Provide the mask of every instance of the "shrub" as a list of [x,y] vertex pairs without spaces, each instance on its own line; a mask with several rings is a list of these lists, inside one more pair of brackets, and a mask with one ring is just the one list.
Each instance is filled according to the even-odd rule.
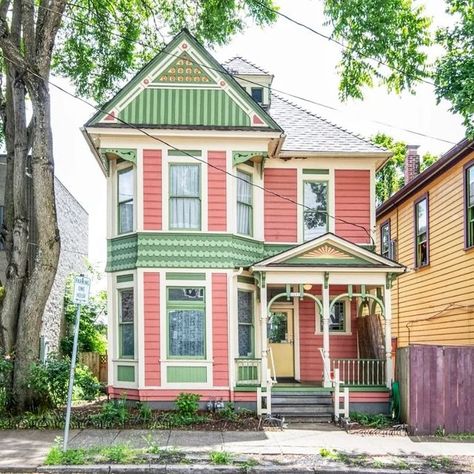
[[138,404],[137,402],[138,413],[139,411],[138,415],[140,420],[146,423],[147,422],[152,418],[152,410],[149,405],[145,404],[146,403],[139,402]]
[[130,413],[126,404],[126,399],[120,399],[107,402],[102,405],[102,408],[100,413],[96,415],[92,415],[91,419],[96,425],[103,428],[107,428],[114,427],[119,425],[123,427],[130,418]]
[[199,394],[187,393],[180,393],[176,399],[175,403],[179,415],[186,418],[192,418],[196,416],[199,409],[199,402],[201,397]]
[[93,374],[88,367],[81,365],[76,367],[75,374],[75,387],[77,390],[76,394],[76,398],[79,399],[89,401],[95,400],[100,394],[102,389],[102,384],[98,380]]
[[234,404],[231,402],[226,402],[224,408],[221,410],[217,412],[219,417],[230,422],[235,421],[238,419],[238,414],[236,413]]
[[13,365],[10,356],[3,355],[0,351],[0,416],[4,415],[7,411],[11,401],[11,394],[9,389],[10,385],[10,378],[12,374]]

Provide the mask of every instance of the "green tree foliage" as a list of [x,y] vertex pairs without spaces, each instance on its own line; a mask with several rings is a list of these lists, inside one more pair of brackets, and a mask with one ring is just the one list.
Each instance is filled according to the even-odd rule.
[[451,110],[462,115],[469,136],[474,136],[474,2],[470,0],[447,0],[448,11],[459,20],[452,26],[438,31],[437,36],[438,42],[445,48],[446,52],[436,63],[436,71],[434,77],[436,85],[436,91],[438,102],[442,99],[448,99],[452,105]]
[[[78,352],[97,352],[105,355],[107,346],[106,333],[106,327],[104,323],[99,321],[99,318],[106,316],[107,296],[105,291],[100,291],[98,294],[91,297],[89,303],[81,306],[81,316],[79,329]],[[61,341],[61,349],[64,354],[71,356],[72,352],[73,338],[73,329],[75,321],[77,308],[73,301],[73,277],[69,277],[67,282],[64,300],[64,306],[66,326],[66,335]]]
[[[377,133],[372,139],[373,142],[385,148],[393,154],[386,162],[382,168],[377,172],[376,179],[376,197],[377,205],[379,205],[404,186],[404,167],[406,156],[406,143],[402,141],[396,141],[394,138],[382,133]],[[436,161],[439,157],[428,152],[421,157],[420,164],[420,172],[424,171]]]
[[272,0],[218,1],[191,1],[162,0],[155,2],[151,0],[81,0],[68,4],[56,45],[54,60],[54,70],[72,80],[81,95],[91,97],[100,102],[111,96],[129,75],[135,72],[155,55],[165,44],[165,33],[175,34],[186,26],[201,41],[209,45],[225,43],[232,35],[243,30],[247,19],[252,20],[259,25],[269,24],[276,19]]
[[[406,90],[413,92],[420,81],[433,82],[438,102],[445,99],[452,103],[451,111],[458,113],[463,117],[468,136],[474,136],[474,6],[473,0],[446,0],[447,13],[452,15],[453,25],[446,28],[437,28],[427,16],[421,3],[410,0],[323,0],[327,21],[333,28],[333,37],[348,47],[343,50],[340,65],[340,95],[342,99],[353,98],[363,99],[363,88],[382,85],[397,93]],[[429,45],[441,50],[441,55],[434,64],[427,55]]]

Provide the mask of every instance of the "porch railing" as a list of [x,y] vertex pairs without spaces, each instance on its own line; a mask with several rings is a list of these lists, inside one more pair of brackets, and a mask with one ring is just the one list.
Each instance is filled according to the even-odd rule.
[[261,377],[261,359],[236,358],[235,361],[236,379],[236,383],[238,386],[253,385],[260,385]]
[[386,373],[385,371],[386,359],[331,359],[331,370],[339,369],[340,382],[347,385],[368,386],[385,386],[386,382]]

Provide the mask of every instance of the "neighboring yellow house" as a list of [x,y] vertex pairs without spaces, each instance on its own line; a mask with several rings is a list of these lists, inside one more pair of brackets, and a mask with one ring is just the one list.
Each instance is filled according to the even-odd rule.
[[474,142],[465,139],[448,151],[435,163],[419,175],[419,158],[415,147],[409,147],[405,170],[405,186],[381,205],[377,210],[377,240],[378,252],[408,267],[409,271],[394,282],[392,293],[392,334],[398,347],[416,343],[448,345],[474,345]]

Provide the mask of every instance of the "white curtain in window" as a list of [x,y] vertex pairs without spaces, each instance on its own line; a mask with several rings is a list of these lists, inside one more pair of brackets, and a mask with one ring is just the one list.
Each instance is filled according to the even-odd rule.
[[252,231],[252,192],[251,177],[244,173],[238,172],[238,177],[242,179],[237,179],[237,233],[245,235],[250,235]]
[[182,229],[200,229],[200,196],[199,165],[175,165],[170,167],[170,190],[171,204],[170,227]]

